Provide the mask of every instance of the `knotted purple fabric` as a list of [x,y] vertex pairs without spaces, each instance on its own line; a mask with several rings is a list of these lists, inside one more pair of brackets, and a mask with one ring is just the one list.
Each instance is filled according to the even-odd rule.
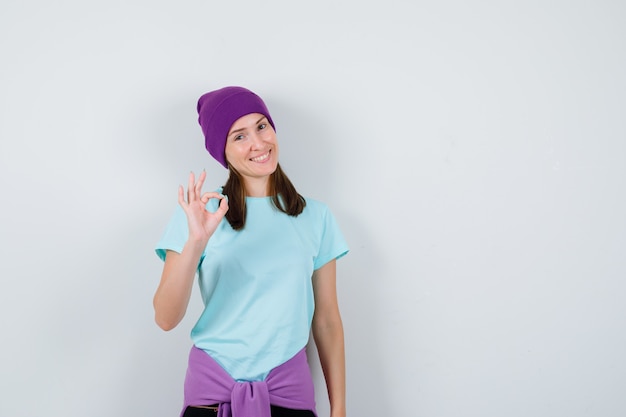
[[272,370],[264,381],[240,382],[236,381],[212,358],[204,351],[194,346],[191,350],[184,388],[184,406],[180,417],[188,406],[197,406],[219,404],[218,417],[271,417],[271,411],[270,404],[277,406],[294,409],[311,410],[316,416],[315,405],[314,387],[304,348],[288,361]]

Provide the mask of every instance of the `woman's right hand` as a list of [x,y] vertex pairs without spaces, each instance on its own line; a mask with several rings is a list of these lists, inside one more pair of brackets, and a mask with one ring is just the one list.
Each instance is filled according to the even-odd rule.
[[[216,192],[207,192],[202,195],[202,187],[207,173],[203,170],[196,183],[194,172],[190,172],[186,200],[183,185],[179,186],[178,195],[178,200],[187,217],[189,230],[189,239],[195,241],[206,243],[212,235],[228,210],[228,204],[227,197]],[[211,198],[216,198],[221,200],[216,211],[212,212],[206,209],[206,205]]]

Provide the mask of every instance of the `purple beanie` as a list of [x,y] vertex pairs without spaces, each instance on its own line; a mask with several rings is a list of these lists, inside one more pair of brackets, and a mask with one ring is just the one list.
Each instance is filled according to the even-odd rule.
[[206,93],[199,98],[197,108],[199,116],[198,120],[205,138],[205,146],[209,153],[224,167],[228,167],[225,154],[225,148],[227,135],[234,122],[241,117],[253,113],[259,113],[265,115],[275,131],[275,127],[268,110],[261,98],[254,93],[242,87],[230,86]]

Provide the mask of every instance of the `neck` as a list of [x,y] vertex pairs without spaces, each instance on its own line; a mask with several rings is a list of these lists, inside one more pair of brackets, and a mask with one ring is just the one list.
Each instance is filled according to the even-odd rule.
[[265,197],[269,196],[269,177],[263,178],[244,178],[244,184],[246,192],[246,196],[251,197]]

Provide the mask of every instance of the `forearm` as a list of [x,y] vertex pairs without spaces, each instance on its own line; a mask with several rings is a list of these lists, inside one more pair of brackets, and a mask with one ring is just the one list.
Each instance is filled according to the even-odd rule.
[[206,242],[196,242],[188,241],[180,254],[173,252],[168,252],[165,262],[161,280],[154,297],[153,302],[155,313],[155,322],[164,330],[170,330],[177,326],[184,316],[188,305],[192,290],[196,271],[200,258],[206,244]]
[[313,333],[327,387],[330,405],[331,417],[343,417],[346,415],[345,392],[345,355],[343,325],[340,317],[338,315],[332,322],[326,323],[317,323],[313,328]]

